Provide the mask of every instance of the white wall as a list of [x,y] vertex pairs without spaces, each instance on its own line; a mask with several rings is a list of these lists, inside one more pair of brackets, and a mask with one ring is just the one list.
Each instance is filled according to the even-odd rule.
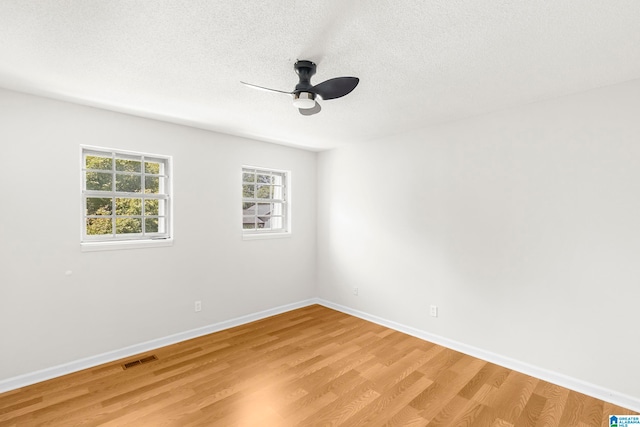
[[[315,296],[473,346],[640,398],[637,357],[640,352],[640,325],[637,306],[640,299],[640,123],[640,80],[319,154],[317,203],[315,153],[0,90],[0,304],[0,380]],[[172,247],[85,253],[79,247],[80,143],[174,155],[176,241]],[[243,163],[292,170],[294,179],[294,235],[288,239],[242,241],[237,225],[240,206],[239,169]],[[438,319],[427,315],[430,303],[441,307]],[[203,312],[193,313],[194,300],[203,300]],[[316,252],[316,202],[318,207],[318,243]]]
[[[333,302],[453,340],[640,399],[639,355],[640,345],[640,80],[635,81],[363,144],[351,146],[319,154],[318,273],[319,296]],[[429,304],[439,305],[440,317],[429,317]],[[352,287],[359,287],[359,296],[352,295]]]
[[[9,378],[274,307],[310,298],[315,295],[316,235],[316,153],[194,129],[6,91],[0,90],[0,317],[0,380]],[[175,243],[172,247],[86,253],[80,251],[80,144],[85,144],[170,155],[174,156]],[[251,241],[243,241],[239,230],[241,209],[240,168],[244,164],[291,170],[293,179],[293,234],[291,238]],[[202,312],[194,313],[194,300],[202,300]]]

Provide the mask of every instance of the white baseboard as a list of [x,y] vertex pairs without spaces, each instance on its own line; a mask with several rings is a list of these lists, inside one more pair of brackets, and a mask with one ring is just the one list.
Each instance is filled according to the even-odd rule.
[[532,365],[453,340],[385,319],[322,299],[317,299],[315,303],[407,334],[490,362],[549,382],[596,398],[640,413],[640,399],[568,376]]
[[37,371],[6,379],[0,381],[0,393],[16,389],[99,365],[157,349],[162,347],[234,327],[279,314],[318,303],[317,299],[313,298],[242,316],[228,320],[149,341],[63,364]]
[[321,305],[407,334],[496,364],[602,400],[636,411],[640,413],[640,399],[555,372],[551,371],[456,341],[379,317],[319,298],[313,298],[254,313],[157,339],[52,367],[3,380],[0,380],[0,393],[16,389],[64,375],[118,360],[166,346],[248,323],[268,317],[315,304]]

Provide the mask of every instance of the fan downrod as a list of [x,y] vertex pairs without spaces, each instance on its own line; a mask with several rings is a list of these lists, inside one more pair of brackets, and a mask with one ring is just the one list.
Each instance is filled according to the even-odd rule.
[[310,82],[311,77],[316,73],[316,64],[310,61],[306,60],[298,60],[294,65],[294,69],[296,73],[299,77],[299,83],[296,85],[294,93],[299,92],[305,91],[309,91],[313,86]]

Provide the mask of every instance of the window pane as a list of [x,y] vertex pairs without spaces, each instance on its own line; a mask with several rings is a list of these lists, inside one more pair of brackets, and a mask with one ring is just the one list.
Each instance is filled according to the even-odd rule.
[[158,220],[158,218],[146,218],[145,221],[145,232],[148,233],[155,233],[159,231]]
[[112,198],[87,198],[86,203],[86,215],[112,215]]
[[145,193],[150,194],[158,194],[160,191],[160,177],[145,176]]
[[272,203],[272,208],[271,215],[283,215],[284,211],[283,210],[284,208],[282,203],[274,203],[273,205]]
[[170,159],[164,156],[144,155],[140,153],[117,152],[117,150],[83,147],[83,191],[82,198],[85,210],[82,220],[85,228],[85,237],[90,236],[89,241],[101,242],[145,239],[144,233],[150,233],[150,238],[160,235],[168,237],[170,229],[169,206],[171,194]]
[[138,198],[116,198],[116,215],[121,216],[138,215],[142,215],[142,200]]
[[135,192],[140,193],[142,189],[141,180],[143,175],[116,174],[116,191],[127,192]]
[[270,224],[272,229],[282,229],[283,227],[283,218],[278,216],[274,217],[271,217],[271,220]]
[[158,227],[158,232],[162,233],[166,233],[167,231],[167,221],[165,217],[159,217],[158,219],[157,217]]
[[255,196],[255,185],[249,184],[244,184],[243,187],[243,198],[254,198]]
[[112,158],[108,157],[95,156],[87,155],[85,158],[85,165],[86,169],[112,170]]
[[112,234],[112,222],[111,218],[87,218],[86,221],[86,235],[105,235]]
[[142,233],[142,220],[139,218],[116,218],[116,233],[121,234]]
[[272,186],[268,185],[262,185],[258,184],[258,187],[256,191],[256,198],[271,198],[272,192]]
[[286,229],[288,219],[284,214],[286,208],[287,188],[287,174],[284,172],[272,171],[268,169],[261,169],[243,168],[243,229],[253,231],[257,233],[261,231],[278,231]]
[[108,191],[112,191],[112,179],[113,175],[111,173],[91,172],[86,172],[85,179],[86,189],[89,190]]
[[153,199],[149,199],[145,200],[145,215],[158,215],[160,214],[159,209],[159,205],[161,201],[164,206],[164,201],[157,200]]
[[273,206],[269,203],[258,203],[257,211],[257,215],[258,217],[262,217],[271,215],[272,207]]
[[270,175],[264,175],[258,174],[257,177],[258,184],[259,183],[271,184],[272,182],[272,176]]
[[280,200],[284,199],[284,188],[281,186],[273,186],[273,194],[272,198],[276,199],[280,199]]
[[141,160],[116,159],[116,171],[135,172],[141,172]]
[[257,209],[258,211],[256,221],[258,228],[264,228],[268,229],[270,226],[270,214],[271,208],[270,204],[259,204]]
[[145,162],[145,173],[150,174],[160,174],[161,166],[161,164],[156,162]]

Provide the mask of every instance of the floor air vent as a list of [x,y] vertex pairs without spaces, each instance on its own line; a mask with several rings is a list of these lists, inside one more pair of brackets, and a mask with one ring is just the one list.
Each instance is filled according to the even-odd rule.
[[140,359],[128,362],[122,365],[122,366],[124,370],[140,365],[151,362],[158,359],[155,355],[151,355]]

